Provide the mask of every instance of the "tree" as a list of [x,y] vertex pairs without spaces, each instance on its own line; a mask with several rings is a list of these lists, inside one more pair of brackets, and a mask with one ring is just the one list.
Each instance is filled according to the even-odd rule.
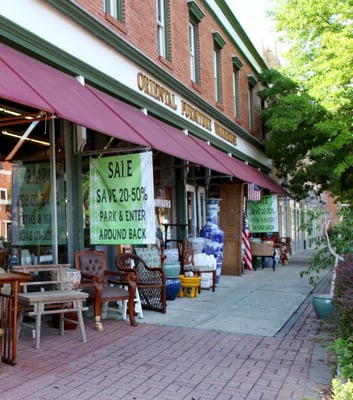
[[279,176],[291,175],[290,188],[297,197],[302,198],[309,189],[318,191],[328,190],[345,202],[353,203],[353,89],[351,85],[353,81],[353,0],[275,0],[276,5],[273,14],[278,29],[289,45],[286,55],[288,62],[281,71],[267,71],[260,77],[265,88],[260,95],[266,102],[268,107],[263,114],[266,129],[270,132],[266,145],[269,155],[273,157]]

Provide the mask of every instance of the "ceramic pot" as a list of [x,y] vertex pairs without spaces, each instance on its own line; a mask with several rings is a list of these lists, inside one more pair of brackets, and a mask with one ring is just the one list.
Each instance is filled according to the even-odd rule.
[[216,274],[216,283],[218,283],[220,278],[222,267],[223,256],[224,242],[224,231],[220,228],[218,220],[218,215],[220,199],[212,198],[207,199],[207,218],[206,225],[201,229],[200,236],[206,239],[204,247],[203,252],[209,255],[213,255],[217,261]]
[[315,294],[317,295],[313,295],[313,307],[316,314],[319,319],[326,320],[333,316],[334,312],[333,298],[332,295],[328,294]]
[[191,237],[187,239],[192,243],[194,252],[194,255],[202,253],[204,248],[205,243],[205,239],[201,237]]
[[179,278],[180,270],[180,263],[178,262],[169,263],[165,262],[163,266],[166,278]]
[[175,278],[167,278],[166,281],[166,300],[175,300],[180,290],[181,286],[181,282],[179,277]]

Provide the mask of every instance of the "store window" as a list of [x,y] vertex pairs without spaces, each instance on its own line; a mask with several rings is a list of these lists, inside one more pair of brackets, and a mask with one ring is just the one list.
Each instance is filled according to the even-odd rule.
[[170,59],[169,40],[169,31],[168,4],[168,0],[156,0],[157,10],[157,24],[158,46],[158,52],[159,56],[164,58],[168,60]]
[[[9,262],[9,267],[16,264],[28,265],[33,264],[48,264],[60,262],[67,262],[67,195],[67,177],[65,169],[65,153],[59,125],[59,121],[52,121],[49,126],[48,121],[43,121],[35,126],[19,150],[12,159],[11,213],[11,231],[9,236],[11,256]],[[11,145],[16,147],[16,140]]]
[[222,36],[217,32],[213,32],[214,46],[213,56],[214,72],[214,79],[215,101],[218,103],[222,103],[223,99],[222,98],[222,73],[221,75],[222,66],[221,51],[225,44],[226,43]]
[[196,3],[195,1],[188,1],[189,13],[189,38],[190,60],[190,75],[191,81],[200,84],[199,56],[199,25],[202,19],[205,15]]
[[239,118],[240,116],[240,105],[239,98],[240,86],[239,79],[240,69],[241,69],[243,65],[239,58],[235,56],[234,55],[232,59],[233,65],[233,100],[234,114],[235,118]]

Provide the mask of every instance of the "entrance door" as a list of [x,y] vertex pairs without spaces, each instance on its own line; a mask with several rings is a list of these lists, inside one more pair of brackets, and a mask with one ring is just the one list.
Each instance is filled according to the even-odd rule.
[[187,229],[188,237],[199,236],[201,228],[205,225],[206,221],[206,215],[205,202],[206,196],[204,187],[195,186],[191,185],[186,185],[186,202],[187,222],[188,226]]
[[224,232],[224,252],[222,268],[222,275],[241,275],[242,273],[241,253],[242,233],[242,213],[243,191],[243,183],[229,183],[221,185],[220,198],[222,199],[220,207],[220,225]]

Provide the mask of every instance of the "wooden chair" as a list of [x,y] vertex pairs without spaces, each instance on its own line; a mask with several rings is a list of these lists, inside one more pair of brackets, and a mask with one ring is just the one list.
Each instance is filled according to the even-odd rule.
[[185,270],[191,269],[194,265],[194,254],[193,245],[189,240],[185,239],[183,241],[178,243],[178,249],[180,258],[182,262],[183,269],[187,269]]
[[119,271],[133,271],[136,275],[136,281],[140,296],[141,303],[143,308],[164,313],[166,312],[166,283],[164,271],[161,264],[161,258],[157,248],[137,248],[134,250],[140,254],[123,253],[117,256],[115,260],[116,266]]
[[[101,308],[107,307],[107,303],[128,300],[128,312],[131,326],[137,326],[134,313],[134,301],[136,289],[136,278],[135,274],[128,271],[115,271],[107,270],[105,251],[91,250],[89,251],[75,251],[75,268],[81,270],[81,288],[90,295],[88,299],[93,301],[94,311],[94,319],[97,330],[103,330],[103,326],[101,320]],[[123,283],[128,287],[128,291],[115,285]]]

